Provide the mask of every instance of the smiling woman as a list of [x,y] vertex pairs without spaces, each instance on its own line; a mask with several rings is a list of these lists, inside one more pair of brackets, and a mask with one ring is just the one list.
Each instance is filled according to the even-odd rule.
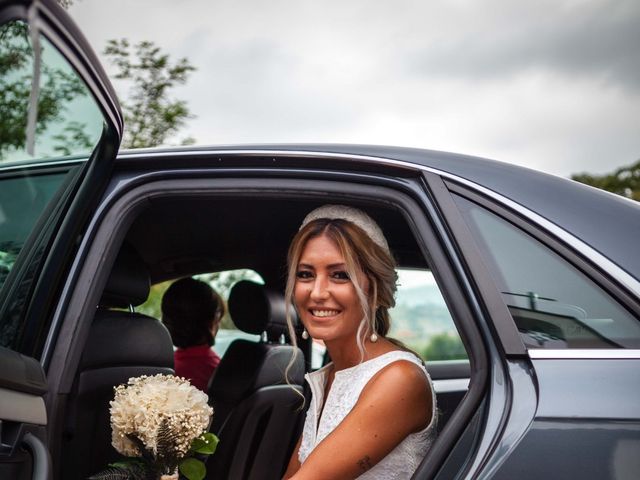
[[[290,248],[287,296],[292,298],[307,335],[323,341],[332,360],[330,364],[308,376],[312,397],[303,432],[289,464],[285,477],[298,479],[337,478],[403,479],[411,476],[431,443],[435,432],[435,397],[433,387],[422,361],[398,342],[386,336],[390,328],[388,309],[393,307],[396,279],[395,265],[385,238],[377,224],[366,213],[351,207],[330,205],[316,209],[306,217]],[[399,410],[404,413],[391,424],[380,419],[392,418]]]

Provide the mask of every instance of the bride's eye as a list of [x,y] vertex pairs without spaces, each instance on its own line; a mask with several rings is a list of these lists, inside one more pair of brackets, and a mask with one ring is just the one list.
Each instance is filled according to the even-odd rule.
[[296,278],[302,280],[310,279],[313,278],[313,275],[311,271],[307,270],[300,270],[296,272]]
[[350,279],[349,274],[345,271],[335,271],[337,272],[333,272],[332,277],[333,278],[337,280],[347,281]]

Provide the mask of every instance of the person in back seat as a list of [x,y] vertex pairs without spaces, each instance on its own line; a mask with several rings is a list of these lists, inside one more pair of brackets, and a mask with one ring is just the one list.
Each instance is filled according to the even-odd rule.
[[212,348],[225,308],[222,298],[207,283],[190,278],[183,278],[173,283],[164,294],[161,307],[162,311],[162,321],[170,332],[173,343],[177,348],[174,354],[175,374],[188,379],[190,383],[206,393],[209,381],[221,358],[214,352]]

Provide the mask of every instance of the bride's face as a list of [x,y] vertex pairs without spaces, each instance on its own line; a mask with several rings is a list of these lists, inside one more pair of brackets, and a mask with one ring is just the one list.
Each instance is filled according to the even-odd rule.
[[[309,239],[303,250],[297,267],[294,291],[294,300],[300,317],[309,334],[314,338],[330,343],[334,340],[354,339],[363,315],[363,310],[354,285],[348,273],[345,261],[336,244],[325,235]],[[369,289],[363,274],[360,282],[365,292]]]

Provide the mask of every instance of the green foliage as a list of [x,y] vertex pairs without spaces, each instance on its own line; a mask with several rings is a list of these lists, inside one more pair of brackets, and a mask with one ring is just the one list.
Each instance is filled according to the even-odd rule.
[[219,440],[217,436],[213,433],[207,432],[202,435],[194,440],[191,446],[191,452],[207,455],[211,455],[216,451]]
[[201,461],[197,459],[193,458],[188,458],[180,463],[179,470],[181,474],[185,476],[189,480],[203,480],[206,474],[206,469],[205,464]]
[[[126,128],[122,146],[126,148],[141,148],[162,145],[182,128],[191,115],[185,101],[170,100],[170,91],[176,86],[186,82],[190,73],[196,69],[184,57],[174,63],[151,41],[142,41],[132,47],[127,39],[108,40],[104,53],[117,68],[116,78],[130,85],[129,93],[123,103],[124,117]],[[188,143],[194,139],[186,139]]]
[[[30,41],[28,24],[15,20],[0,26],[0,161],[10,151],[25,149],[26,141],[27,117],[32,86],[34,53]],[[72,70],[42,63],[40,69],[41,79],[37,104],[37,115],[36,134],[42,134],[53,124],[61,120],[68,104],[78,97],[87,95],[87,91],[82,81]],[[73,146],[67,142],[80,142],[84,145],[93,146],[86,134],[81,133],[82,125],[77,123],[68,126],[70,137],[62,135],[57,138],[61,151],[70,151]],[[41,48],[52,48],[50,45]]]
[[151,286],[149,295],[145,303],[136,308],[137,311],[154,318],[161,319],[162,314],[161,309],[161,305],[162,297],[173,281],[166,281]]
[[75,151],[90,151],[93,146],[93,142],[91,138],[86,132],[86,124],[74,121],[70,121],[65,127],[61,133],[53,136],[53,138],[59,142],[54,147],[54,151],[60,155],[70,155]]
[[165,419],[159,426],[157,437],[157,454],[145,447],[144,443],[134,435],[129,435],[130,439],[136,444],[142,456],[138,458],[128,458],[108,465],[106,469],[88,478],[88,480],[157,480],[161,474],[171,474],[177,470],[188,480],[203,480],[206,475],[206,465],[202,460],[214,453],[219,442],[218,438],[214,433],[206,432],[194,439],[186,456],[180,457],[173,439],[168,423]]
[[28,24],[16,21],[3,24],[0,28],[0,79],[8,76],[11,71],[24,69],[30,65],[33,57],[33,51],[29,42]]
[[609,174],[599,175],[593,175],[586,173],[571,175],[573,180],[633,199],[640,202],[640,160],[629,166],[620,168]]
[[430,360],[447,360],[464,359],[468,358],[466,351],[458,335],[450,333],[442,333],[431,337],[430,341],[422,353],[423,358]]
[[21,248],[13,242],[5,242],[2,244],[0,244],[0,287],[3,285],[5,280],[12,268],[14,264],[18,254]]

